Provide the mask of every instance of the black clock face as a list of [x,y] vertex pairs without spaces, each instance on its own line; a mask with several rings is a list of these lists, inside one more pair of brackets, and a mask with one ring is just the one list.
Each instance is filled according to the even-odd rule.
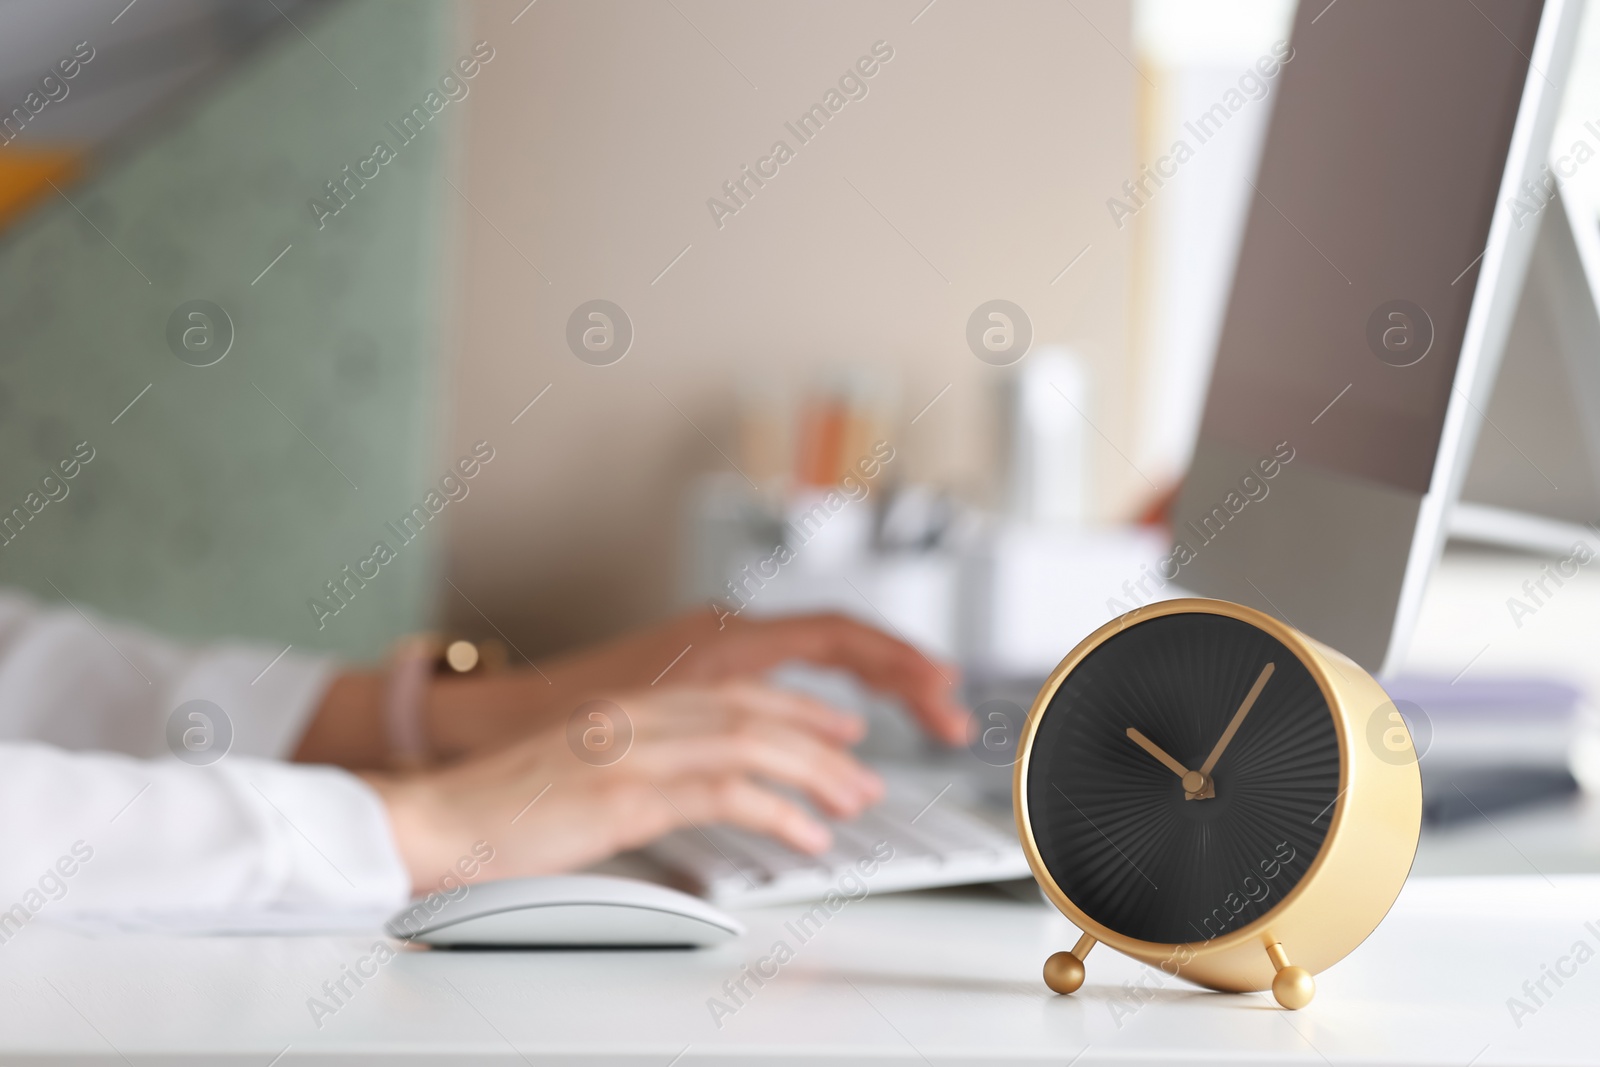
[[1089,917],[1126,937],[1167,944],[1198,943],[1239,929],[1275,908],[1304,875],[1324,843],[1339,792],[1340,754],[1331,712],[1319,687],[1299,659],[1276,638],[1250,624],[1220,615],[1187,612],[1139,622],[1106,640],[1080,662],[1051,697],[1030,749],[1024,795],[1032,833],[1044,865],[1064,893]]

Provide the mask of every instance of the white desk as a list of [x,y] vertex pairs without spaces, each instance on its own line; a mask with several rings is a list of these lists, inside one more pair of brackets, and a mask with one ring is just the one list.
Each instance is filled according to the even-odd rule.
[[[805,945],[782,927],[802,910],[795,905],[745,913],[750,933],[732,946],[701,952],[521,953],[401,952],[318,1029],[306,1004],[321,984],[370,951],[374,937],[185,938],[130,935],[96,938],[36,925],[0,949],[0,1062],[15,1067],[36,1062],[268,1064],[287,1047],[278,1064],[469,1063],[701,1064],[705,1063],[1038,1064],[1448,1064],[1596,1063],[1600,958],[1590,961],[1518,1029],[1505,1001],[1582,938],[1598,951],[1600,876],[1413,879],[1392,916],[1363,947],[1319,979],[1318,999],[1300,1013],[1282,1013],[1265,997],[1201,992],[1098,947],[1090,957],[1087,986],[1070,998],[1051,996],[1038,977],[1046,953],[1072,943],[1076,933],[1052,910],[982,890],[887,896],[848,905]],[[718,1030],[705,1003],[742,965],[763,955],[780,936],[796,947],[797,955]],[[1149,991],[1135,1002],[1124,985],[1142,979]]]

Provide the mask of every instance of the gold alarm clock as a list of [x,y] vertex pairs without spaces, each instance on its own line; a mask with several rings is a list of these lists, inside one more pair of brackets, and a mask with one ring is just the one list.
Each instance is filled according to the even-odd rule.
[[1174,976],[1223,992],[1271,989],[1281,1006],[1300,1009],[1315,995],[1313,975],[1339,961],[1371,933],[1393,904],[1410,870],[1421,829],[1421,785],[1410,734],[1393,704],[1372,676],[1346,657],[1259,611],[1223,601],[1184,598],[1137,609],[1095,630],[1058,665],[1036,698],[1020,741],[1014,786],[1019,834],[1034,874],[1051,901],[1083,932],[1074,949],[1054,953],[1045,964],[1045,982],[1058,993],[1073,993],[1084,981],[1084,958],[1097,941]]

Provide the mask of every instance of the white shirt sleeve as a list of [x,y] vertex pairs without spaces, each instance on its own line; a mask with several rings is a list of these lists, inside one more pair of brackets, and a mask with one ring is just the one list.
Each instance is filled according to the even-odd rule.
[[[0,937],[18,905],[31,914],[60,894],[62,910],[378,909],[399,906],[409,889],[381,800],[360,778],[338,769],[285,763],[336,669],[331,661],[240,644],[187,647],[65,608],[42,609],[27,599],[0,593]],[[169,731],[176,708],[195,700],[204,720],[182,713]]]

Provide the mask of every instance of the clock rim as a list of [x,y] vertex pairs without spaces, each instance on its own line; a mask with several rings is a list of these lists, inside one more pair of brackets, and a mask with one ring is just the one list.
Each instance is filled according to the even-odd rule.
[[[1081,641],[1054,669],[1032,703],[1021,739],[1013,782],[1014,807],[1020,842],[1037,881],[1053,904],[1080,930],[1116,950],[1143,960],[1188,946],[1197,955],[1224,952],[1242,944],[1259,944],[1263,934],[1310,888],[1320,872],[1343,825],[1351,768],[1352,749],[1345,705],[1306,635],[1258,610],[1227,601],[1205,598],[1181,598],[1139,607],[1104,624]],[[1138,939],[1113,930],[1084,913],[1058,885],[1044,863],[1033,836],[1026,798],[1025,785],[1033,744],[1044,713],[1063,681],[1092,651],[1130,627],[1167,615],[1208,614],[1234,619],[1264,630],[1291,651],[1310,673],[1323,696],[1335,728],[1340,759],[1339,786],[1329,827],[1310,867],[1286,895],[1252,922],[1220,936],[1196,942],[1157,942]]]

